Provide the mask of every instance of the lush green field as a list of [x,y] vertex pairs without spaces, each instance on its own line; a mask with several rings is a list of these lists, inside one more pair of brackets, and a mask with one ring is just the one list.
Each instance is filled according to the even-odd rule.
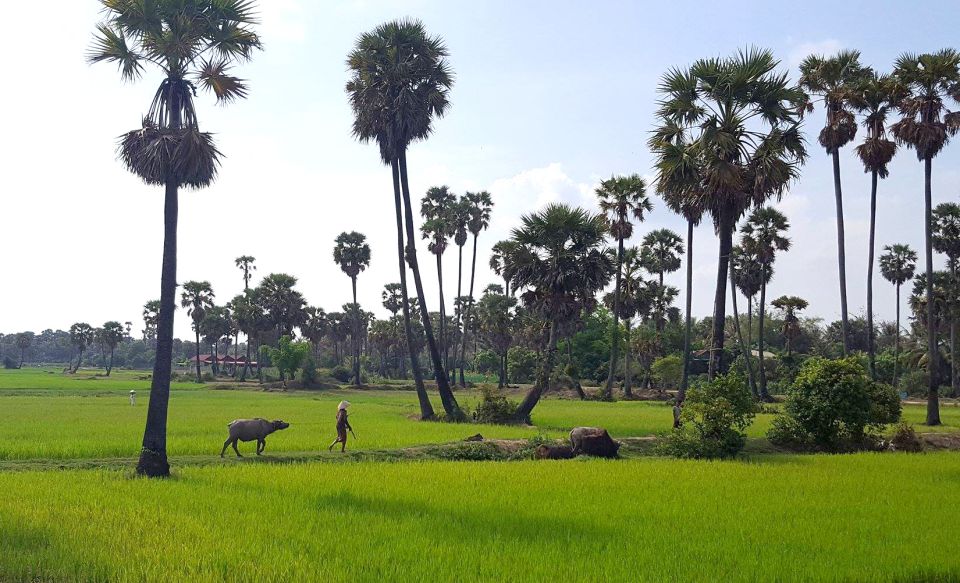
[[951,543],[960,533],[960,455],[943,453],[922,455],[768,456],[757,462],[689,462],[654,459],[554,462],[444,462],[252,465],[182,469],[174,479],[163,481],[132,479],[124,472],[0,472],[0,579],[137,581],[302,580],[379,581],[421,580],[602,581],[954,581],[960,578],[960,558]]

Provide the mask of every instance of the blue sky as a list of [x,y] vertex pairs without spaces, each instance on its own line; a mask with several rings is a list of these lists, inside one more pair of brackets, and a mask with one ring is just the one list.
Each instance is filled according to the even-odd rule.
[[[924,52],[956,44],[960,8],[956,2],[810,2],[800,5],[770,2],[410,2],[261,0],[264,50],[238,72],[251,82],[250,99],[222,109],[207,96],[198,100],[203,129],[214,132],[225,155],[221,178],[209,189],[181,194],[179,280],[210,279],[220,301],[226,301],[243,287],[232,258],[245,253],[258,257],[258,276],[281,270],[298,276],[307,299],[331,312],[349,300],[350,283],[331,261],[333,239],[344,229],[367,233],[374,253],[371,269],[360,276],[360,302],[379,313],[382,284],[397,280],[390,177],[374,146],[359,145],[350,136],[351,115],[344,93],[346,55],[357,35],[390,18],[415,17],[446,39],[456,75],[450,115],[437,122],[434,137],[410,151],[411,188],[417,197],[432,185],[448,184],[457,192],[486,188],[496,200],[492,228],[481,236],[478,289],[498,279],[485,268],[488,248],[517,224],[519,216],[555,199],[594,208],[593,189],[599,180],[618,173],[652,174],[652,159],[644,143],[653,124],[657,79],[669,68],[754,45],[771,49],[795,79],[797,63],[809,53],[859,48],[864,62],[886,72],[902,51]],[[7,63],[14,90],[0,93],[0,106],[9,113],[6,143],[18,145],[6,152],[3,243],[7,272],[17,279],[0,288],[0,330],[65,328],[75,321],[133,320],[139,330],[140,306],[158,295],[162,192],[138,183],[114,158],[115,136],[138,125],[160,78],[153,71],[136,84],[124,84],[110,65],[87,66],[83,58],[99,13],[95,1],[61,0],[39,44],[29,4],[7,6],[8,22],[24,23],[0,39],[4,54],[32,53]],[[838,315],[834,206],[829,160],[814,140],[824,117],[818,110],[806,121],[812,154],[801,179],[779,205],[791,220],[794,249],[780,258],[769,295],[797,294],[811,300],[809,314],[834,320]],[[922,250],[922,171],[912,152],[901,150],[891,167],[891,177],[879,186],[878,245],[904,241]],[[848,239],[848,274],[851,312],[864,310],[869,179],[848,147],[842,157]],[[708,223],[696,231],[694,309],[699,316],[711,312],[716,263],[716,239]],[[960,199],[960,139],[934,161],[934,202]],[[634,230],[636,242],[650,229],[665,226],[683,233],[683,223],[655,200],[655,212]],[[877,274],[876,308],[881,319],[893,319],[894,292]],[[448,291],[455,285],[456,255],[449,251],[444,262]],[[435,290],[435,275],[424,262],[427,288]],[[177,335],[189,335],[186,317],[177,320]],[[682,287],[680,272],[670,280]]]

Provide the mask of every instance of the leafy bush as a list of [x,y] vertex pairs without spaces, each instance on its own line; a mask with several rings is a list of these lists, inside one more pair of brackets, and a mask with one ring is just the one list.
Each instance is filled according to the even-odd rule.
[[308,387],[315,384],[317,382],[318,374],[315,361],[311,355],[308,355],[303,363],[301,371],[301,381],[304,387]]
[[671,433],[659,448],[660,453],[683,458],[722,458],[734,456],[741,451],[745,443],[745,431],[754,417],[755,405],[744,378],[735,372],[724,376],[718,376],[711,382],[698,385],[688,391],[681,416],[682,426]]
[[482,423],[490,423],[494,424],[505,423],[512,421],[517,409],[518,403],[507,399],[503,392],[494,387],[485,386],[481,388],[481,399],[474,412],[474,417],[477,422]]
[[484,350],[477,353],[474,359],[474,366],[476,371],[484,375],[497,374],[500,366],[500,358],[497,354],[490,350]]
[[890,442],[891,449],[896,451],[919,452],[923,450],[924,446],[923,442],[916,433],[912,425],[902,422],[897,424],[891,437]]
[[788,394],[784,415],[775,419],[767,437],[772,443],[792,447],[813,447],[830,451],[840,450],[852,445],[858,447],[866,443],[868,430],[900,420],[900,399],[891,387],[871,381],[862,365],[854,358],[832,360],[821,358],[812,358],[805,362]]
[[534,351],[521,347],[511,347],[507,354],[507,371],[510,382],[519,383],[528,383],[533,381],[537,367],[537,357]]
[[304,342],[293,342],[290,336],[284,335],[279,340],[279,348],[274,348],[266,346],[261,348],[261,352],[267,354],[275,367],[278,369],[281,379],[284,383],[289,378],[291,379],[295,377],[302,364],[309,354],[309,345]]
[[683,362],[682,357],[675,355],[669,355],[657,359],[652,363],[651,372],[663,388],[678,388],[682,380],[683,368]]
[[348,383],[352,378],[353,374],[351,370],[346,367],[342,365],[338,364],[331,369],[330,374],[331,377],[342,383]]

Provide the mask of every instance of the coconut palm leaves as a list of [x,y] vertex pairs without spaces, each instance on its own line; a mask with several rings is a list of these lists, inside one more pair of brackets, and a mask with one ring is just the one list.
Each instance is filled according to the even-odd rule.
[[900,319],[901,293],[901,286],[914,278],[917,256],[916,252],[904,243],[884,246],[884,253],[879,259],[879,264],[882,276],[895,286],[896,298],[896,329],[895,352],[895,365],[893,382],[894,388],[898,386],[899,361],[901,328]]
[[898,143],[915,150],[918,159],[924,163],[925,245],[925,272],[927,323],[928,400],[926,420],[927,425],[940,425],[938,385],[938,351],[934,328],[932,214],[932,160],[960,129],[960,111],[951,111],[946,106],[949,100],[960,101],[960,53],[952,49],[945,49],[936,53],[919,55],[905,54],[896,60],[894,74],[905,93],[897,106],[902,118],[891,126],[891,130]]

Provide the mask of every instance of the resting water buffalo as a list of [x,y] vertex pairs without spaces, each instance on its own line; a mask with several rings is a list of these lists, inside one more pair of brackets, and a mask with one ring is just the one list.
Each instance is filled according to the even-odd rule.
[[222,458],[228,446],[232,445],[238,457],[242,457],[237,448],[237,442],[257,441],[257,455],[261,455],[265,447],[265,437],[275,431],[288,428],[289,424],[281,420],[270,421],[260,418],[235,420],[228,424],[229,432],[229,438],[224,442],[221,454]]
[[605,429],[590,427],[576,427],[570,433],[570,438],[573,456],[583,454],[601,457],[613,458],[618,456],[618,450],[621,444],[613,440]]

